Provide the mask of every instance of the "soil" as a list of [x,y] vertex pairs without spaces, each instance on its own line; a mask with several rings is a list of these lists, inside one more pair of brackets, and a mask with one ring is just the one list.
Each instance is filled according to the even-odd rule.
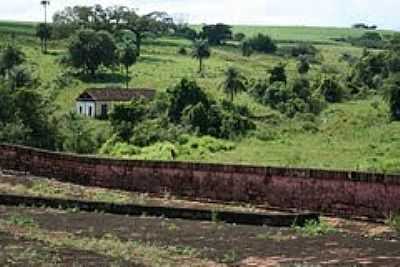
[[109,266],[113,264],[117,264],[120,266],[129,266],[142,267],[139,265],[132,265],[132,264],[118,259],[114,259],[86,251],[82,251],[65,248],[51,248],[47,246],[44,243],[17,238],[7,233],[0,232],[0,266],[19,266],[23,267],[30,266],[47,266],[51,265],[62,266],[86,266],[90,267],[105,266]]
[[[327,220],[332,225],[336,225],[338,231],[331,234],[314,237],[303,237],[290,228],[280,228],[234,225],[218,223],[209,223],[194,221],[141,217],[133,217],[83,212],[71,213],[46,209],[12,208],[0,206],[0,218],[5,218],[16,213],[30,216],[38,223],[41,228],[51,231],[64,231],[87,237],[101,237],[110,233],[124,240],[138,240],[161,246],[175,246],[184,248],[188,247],[196,249],[201,253],[201,257],[215,261],[228,263],[232,266],[355,266],[400,266],[400,240],[399,236],[383,225],[335,219]],[[2,240],[1,244],[6,245],[15,241],[6,241]],[[87,253],[83,253],[82,258],[88,258]],[[62,253],[72,253],[62,249]]]

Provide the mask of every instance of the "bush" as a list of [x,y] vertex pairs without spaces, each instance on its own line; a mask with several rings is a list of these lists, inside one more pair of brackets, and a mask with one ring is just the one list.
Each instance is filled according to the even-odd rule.
[[178,51],[179,56],[180,55],[185,55],[183,56],[188,55],[188,52],[186,48],[184,47],[180,47]]
[[253,50],[264,53],[275,53],[277,49],[277,47],[273,40],[267,35],[259,34],[257,36],[253,37],[248,40]]
[[253,53],[253,49],[251,43],[247,40],[246,40],[241,43],[241,47],[242,55],[246,57],[250,57]]
[[284,64],[281,63],[276,66],[270,71],[270,84],[272,84],[275,82],[282,82],[286,84],[287,80],[287,78]]
[[246,35],[245,34],[240,32],[241,33],[238,33],[234,34],[233,39],[235,41],[241,42],[242,41],[246,38]]
[[327,77],[322,80],[318,89],[320,93],[324,96],[325,100],[332,103],[341,102],[343,99],[345,94],[342,85],[338,82],[336,77]]
[[291,50],[291,54],[293,57],[297,57],[306,55],[315,56],[318,52],[317,48],[314,46],[310,44],[299,44],[297,45],[292,47]]
[[186,107],[195,105],[201,102],[205,107],[209,108],[209,101],[207,96],[200,88],[195,81],[190,81],[186,79],[182,79],[180,83],[173,88],[168,89],[167,94],[168,92],[170,104],[168,111],[168,115],[170,119],[174,122],[178,122],[181,120],[182,114]]

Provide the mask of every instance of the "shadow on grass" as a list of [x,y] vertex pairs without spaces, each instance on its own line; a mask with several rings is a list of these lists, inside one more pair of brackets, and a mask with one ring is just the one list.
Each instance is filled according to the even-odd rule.
[[140,63],[141,62],[146,63],[176,63],[176,61],[171,59],[165,59],[157,57],[145,55],[144,55],[139,58]]

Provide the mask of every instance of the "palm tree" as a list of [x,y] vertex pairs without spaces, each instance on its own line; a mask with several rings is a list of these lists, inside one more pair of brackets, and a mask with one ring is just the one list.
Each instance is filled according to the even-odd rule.
[[199,60],[199,73],[202,73],[203,71],[203,60],[209,58],[211,54],[211,53],[208,42],[204,40],[199,40],[194,42],[192,56],[197,59]]
[[232,101],[233,103],[234,96],[238,93],[245,90],[246,89],[243,80],[245,79],[244,78],[236,68],[232,67],[229,67],[225,73],[225,79],[222,85],[225,93],[230,96],[231,103]]

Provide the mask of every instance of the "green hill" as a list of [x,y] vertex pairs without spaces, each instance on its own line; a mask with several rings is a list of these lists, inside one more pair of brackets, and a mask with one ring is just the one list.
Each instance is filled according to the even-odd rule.
[[[387,118],[387,106],[379,96],[366,99],[331,105],[319,116],[312,120],[299,117],[292,119],[279,115],[268,107],[257,102],[248,93],[241,93],[235,101],[239,104],[247,105],[256,116],[268,118],[257,121],[258,129],[244,138],[233,140],[233,149],[216,151],[201,143],[193,146],[204,146],[205,148],[178,155],[178,160],[197,160],[215,162],[228,162],[282,166],[389,171],[400,171],[400,138],[397,138],[400,128],[400,124],[389,122]],[[279,62],[286,62],[289,80],[299,77],[296,59],[277,55],[256,54],[249,58],[243,57],[238,49],[230,46],[213,48],[211,58],[205,61],[206,73],[204,78],[197,74],[198,63],[189,55],[178,55],[178,49],[184,47],[190,51],[191,42],[180,38],[165,37],[145,40],[141,57],[136,65],[129,70],[134,74],[130,83],[130,87],[148,87],[163,91],[175,84],[185,77],[196,80],[208,94],[216,98],[225,98],[221,88],[224,73],[229,66],[236,66],[250,81],[266,78],[266,72]],[[67,45],[65,41],[50,42],[50,54],[46,55],[41,54],[38,40],[32,36],[34,32],[34,24],[28,23],[0,22],[0,46],[9,40],[9,32],[17,33],[17,43],[28,56],[29,64],[42,82],[39,90],[57,105],[55,116],[59,117],[74,109],[75,98],[88,87],[100,87],[110,85],[122,85],[125,80],[119,71],[106,71],[95,80],[83,81],[65,74],[65,69],[59,65],[59,59],[64,54]],[[338,75],[347,73],[349,67],[346,63],[339,60],[343,53],[360,56],[363,50],[345,43],[337,43],[332,39],[361,36],[363,30],[332,28],[304,27],[282,27],[234,26],[234,32],[243,32],[249,36],[260,32],[269,34],[284,46],[286,42],[313,42],[319,51],[322,64],[313,64],[308,77],[311,81],[317,80],[322,68],[334,69]],[[152,152],[152,159],[161,158],[162,149],[154,148]],[[106,122],[95,121],[91,122],[99,129],[108,126]]]

